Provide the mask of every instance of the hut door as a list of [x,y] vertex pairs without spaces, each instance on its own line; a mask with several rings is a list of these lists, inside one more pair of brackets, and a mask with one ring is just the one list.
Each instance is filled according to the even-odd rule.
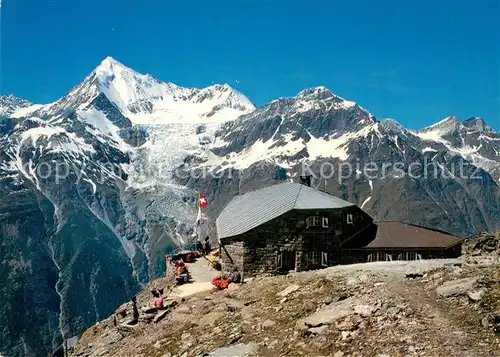
[[295,251],[284,251],[282,252],[278,252],[276,258],[276,265],[279,270],[281,270],[286,271],[295,269]]

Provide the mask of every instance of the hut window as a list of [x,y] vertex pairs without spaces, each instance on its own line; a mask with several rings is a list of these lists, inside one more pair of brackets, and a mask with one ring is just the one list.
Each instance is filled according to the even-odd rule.
[[318,227],[322,225],[322,217],[318,216],[311,216],[306,218],[306,227]]
[[309,251],[308,254],[308,263],[311,265],[319,265],[320,263],[320,256],[318,251]]
[[328,217],[322,217],[322,227],[324,228],[328,228],[329,226],[328,221]]
[[354,218],[352,214],[347,214],[347,224],[354,224]]

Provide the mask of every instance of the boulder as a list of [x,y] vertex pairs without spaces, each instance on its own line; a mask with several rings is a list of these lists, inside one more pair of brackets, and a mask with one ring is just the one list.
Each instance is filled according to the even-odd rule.
[[158,313],[154,318],[153,321],[154,323],[158,323],[161,320],[167,315],[169,311],[167,310],[163,310],[159,312]]
[[365,306],[361,300],[352,297],[350,298],[333,303],[305,318],[301,319],[296,322],[296,328],[300,330],[305,330],[311,327],[317,327],[325,325],[333,324],[338,320],[355,314],[356,306]]
[[498,312],[491,313],[486,316],[482,321],[482,325],[485,327],[492,329],[495,333],[500,333],[500,311],[496,311]]
[[252,355],[257,349],[257,345],[253,344],[237,344],[227,347],[223,347],[216,350],[212,352],[206,354],[203,356],[212,357],[246,357]]
[[158,310],[154,307],[142,307],[141,310],[142,313],[147,314],[155,314],[157,311]]
[[268,319],[269,320],[264,321],[261,326],[262,329],[268,329],[272,327],[277,324],[273,321]]
[[478,280],[475,276],[474,278],[467,278],[454,280],[445,282],[445,283],[436,289],[437,292],[440,296],[445,297],[465,295],[469,292],[476,289]]
[[189,313],[191,310],[189,306],[185,305],[181,305],[177,307],[175,311],[181,313]]
[[243,309],[245,306],[246,305],[242,302],[238,300],[229,298],[225,298],[223,301],[229,311],[233,311]]
[[328,326],[324,325],[324,326],[310,328],[308,331],[314,335],[318,335],[326,333],[328,330]]
[[356,305],[354,308],[355,313],[360,315],[363,317],[367,317],[371,315],[376,309],[374,306],[370,305]]
[[169,308],[174,307],[178,304],[176,300],[172,299],[166,299],[166,298],[162,301],[164,301],[164,304],[165,308]]
[[467,295],[468,295],[469,299],[475,302],[477,302],[481,300],[483,296],[486,291],[485,289],[477,289],[479,290],[469,291]]
[[282,291],[278,293],[277,292],[277,296],[284,298],[294,292],[300,289],[300,286],[296,284],[294,284],[287,287],[287,288]]

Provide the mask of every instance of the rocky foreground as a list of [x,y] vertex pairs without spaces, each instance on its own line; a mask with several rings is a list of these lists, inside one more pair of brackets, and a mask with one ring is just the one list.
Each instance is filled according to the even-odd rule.
[[[344,356],[429,356],[433,357],[446,356],[500,356],[500,262],[498,258],[500,233],[481,237],[477,241],[464,246],[465,255],[461,259],[412,262],[385,262],[340,266],[318,271],[291,274],[286,276],[260,277],[239,285],[232,284],[227,291],[208,291],[166,301],[170,308],[161,316],[142,311],[139,324],[132,328],[116,327],[112,317],[87,330],[78,343],[73,355],[82,357],[113,356],[135,357],[248,356]],[[148,304],[148,288],[139,298],[139,304]]]

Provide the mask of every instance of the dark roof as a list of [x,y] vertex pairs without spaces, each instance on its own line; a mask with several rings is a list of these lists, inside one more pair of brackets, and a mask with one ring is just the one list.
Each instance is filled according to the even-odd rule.
[[365,247],[371,249],[380,248],[448,248],[461,243],[462,239],[458,237],[442,231],[437,230],[400,222],[381,222],[376,225],[378,226],[375,239]]
[[246,232],[287,212],[294,209],[300,210],[307,209],[336,209],[353,206],[354,204],[302,184],[296,183],[281,183],[258,190],[234,197],[217,218],[216,223],[219,239],[238,235]]

